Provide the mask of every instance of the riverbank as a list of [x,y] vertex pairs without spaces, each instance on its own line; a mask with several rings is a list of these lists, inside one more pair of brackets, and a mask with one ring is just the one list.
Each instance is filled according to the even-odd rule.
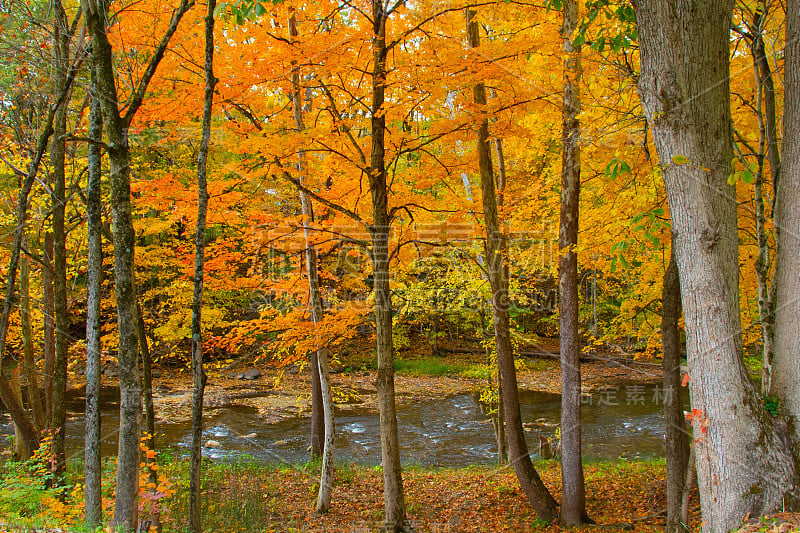
[[[209,368],[204,404],[207,414],[213,414],[214,410],[233,403],[254,408],[267,424],[310,414],[311,377],[307,367],[290,366],[285,368],[269,365],[240,365],[225,365]],[[485,390],[489,385],[488,371],[478,358],[461,355],[446,357],[398,357],[395,380],[396,400],[399,405]],[[339,412],[365,409],[377,412],[376,370],[370,367],[370,360],[338,361],[331,376],[334,400]],[[582,363],[583,391],[587,393],[615,389],[621,382],[652,383],[661,381],[661,367],[652,363],[623,363],[599,360]],[[190,420],[192,389],[191,376],[186,372],[162,372],[160,377],[154,380],[155,413],[166,423]],[[537,392],[560,393],[560,366],[556,359],[521,358],[518,373],[519,389]],[[256,368],[260,377],[250,380],[237,378],[241,373]]]

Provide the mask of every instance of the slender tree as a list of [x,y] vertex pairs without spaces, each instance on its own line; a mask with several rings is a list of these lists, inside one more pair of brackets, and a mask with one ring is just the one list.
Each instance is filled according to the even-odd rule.
[[113,57],[106,26],[109,6],[106,0],[82,0],[81,4],[97,70],[97,95],[100,100],[104,129],[106,133],[110,172],[113,225],[115,277],[119,337],[118,350],[120,393],[120,421],[116,489],[113,526],[126,531],[136,530],[138,520],[138,483],[141,392],[138,368],[138,345],[137,304],[134,271],[134,253],[135,237],[132,223],[130,185],[130,152],[128,134],[129,127],[144,98],[146,90],[182,17],[192,5],[191,0],[183,0],[173,13],[168,28],[152,56],[128,103],[125,113],[121,115],[117,92]]
[[[486,235],[486,268],[492,294],[493,321],[494,327],[498,369],[502,391],[507,432],[509,457],[521,486],[531,504],[542,519],[553,523],[558,517],[557,504],[539,477],[529,456],[522,423],[510,331],[508,288],[508,274],[503,253],[503,235],[499,226],[494,178],[488,127],[488,119],[484,117],[477,123],[477,143]],[[479,27],[474,19],[475,11],[466,9],[468,40],[470,48],[476,48],[480,46]],[[473,87],[473,101],[481,109],[487,104],[485,85],[481,81]]]
[[[315,510],[319,513],[326,513],[330,508],[333,485],[333,463],[335,428],[329,374],[327,362],[327,350],[321,346],[311,356],[311,368],[313,385],[312,396],[312,455],[323,457],[318,494]],[[310,237],[310,226],[315,219],[312,201],[307,192],[299,190],[304,230],[306,267],[312,320],[315,325],[322,323],[324,311],[319,281],[317,250]],[[302,96],[299,70],[295,64],[292,71],[292,101],[295,127],[298,132],[304,131]],[[301,149],[298,153],[298,179],[301,185],[306,171],[305,158],[305,151]],[[288,23],[290,38],[295,39],[298,35],[296,17],[292,11]],[[319,418],[322,419],[322,440],[319,435]],[[315,446],[318,450],[315,454]]]
[[101,455],[100,451],[101,429],[101,414],[99,405],[101,382],[100,308],[101,300],[102,266],[102,215],[101,192],[102,166],[101,162],[102,118],[96,86],[96,74],[93,60],[90,65],[91,74],[89,94],[90,102],[88,157],[88,179],[86,197],[87,221],[87,246],[88,250],[87,267],[86,367],[85,458],[85,521],[87,528],[92,529],[100,525],[102,516],[101,477]]
[[681,508],[689,456],[689,435],[687,431],[681,392],[681,366],[679,329],[680,309],[680,289],[678,269],[673,253],[671,253],[669,265],[664,275],[662,293],[662,314],[661,329],[663,353],[664,418],[665,422],[667,505],[666,533],[677,533],[685,531],[681,524]]
[[204,392],[206,381],[206,375],[203,368],[202,313],[206,223],[209,197],[207,182],[207,164],[211,138],[211,126],[215,80],[213,69],[214,49],[214,13],[217,0],[207,0],[207,9],[205,19],[205,54],[204,65],[205,87],[201,141],[198,157],[197,175],[198,185],[198,207],[195,240],[195,254],[194,287],[192,309],[192,365],[193,383],[191,469],[190,476],[190,527],[193,533],[202,533],[201,513],[201,454],[203,422],[202,417]]
[[[57,483],[62,484],[66,466],[65,455],[66,407],[65,403],[69,338],[68,333],[69,321],[67,303],[65,211],[66,207],[66,135],[67,97],[57,111],[54,120],[54,131],[50,148],[50,161],[52,169],[52,221],[54,252],[53,257],[54,281],[55,346],[53,376],[52,405],[50,426],[53,431],[52,440],[52,450]],[[60,0],[53,0],[53,62],[54,92],[59,95],[64,89],[68,72],[68,65],[70,53],[70,30],[66,12]]]
[[565,55],[562,115],[562,155],[559,248],[559,326],[561,369],[562,404],[561,413],[562,495],[561,518],[568,527],[590,521],[585,510],[585,487],[582,463],[581,428],[581,383],[578,285],[578,257],[574,248],[577,244],[579,223],[580,168],[580,111],[581,45],[572,43],[578,24],[578,0],[564,0],[563,5],[563,22],[561,30]]

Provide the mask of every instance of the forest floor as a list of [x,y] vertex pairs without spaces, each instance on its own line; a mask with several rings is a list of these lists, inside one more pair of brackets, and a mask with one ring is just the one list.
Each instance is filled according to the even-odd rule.
[[[258,410],[259,415],[267,424],[288,418],[310,414],[311,377],[307,367],[290,366],[282,367],[268,363],[252,364],[221,361],[207,366],[208,381],[205,392],[204,407],[208,411],[233,403],[250,406]],[[397,405],[484,390],[488,385],[487,370],[482,366],[486,356],[469,353],[450,354],[444,357],[401,351],[396,358],[397,370],[395,380]],[[335,404],[340,412],[355,409],[377,410],[376,372],[371,350],[358,345],[351,353],[333,361],[331,378]],[[615,386],[621,382],[659,382],[662,375],[660,365],[649,361],[634,362],[599,354],[598,359],[582,363],[582,389],[587,393]],[[153,380],[155,413],[174,422],[190,419],[192,395],[191,373],[183,369],[163,371],[160,377]],[[520,390],[560,393],[560,361],[551,357],[521,357],[519,361],[517,379]],[[254,380],[236,379],[235,375],[256,367],[262,375]]]

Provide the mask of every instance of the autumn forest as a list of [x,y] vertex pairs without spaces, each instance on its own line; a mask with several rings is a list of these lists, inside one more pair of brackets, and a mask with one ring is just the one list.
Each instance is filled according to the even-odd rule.
[[[800,5],[796,2],[621,0],[387,1],[3,0],[0,4],[0,284],[0,390],[4,453],[0,459],[0,531],[357,531],[559,531],[565,527],[674,532],[789,531],[800,524],[800,298]],[[408,437],[410,408],[436,418],[444,403],[472,402],[486,441],[486,454],[461,466],[418,458]],[[594,441],[627,439],[611,429],[595,438],[593,399],[623,386],[658,400],[651,449],[596,455]],[[275,451],[291,437],[265,439],[260,429],[303,420],[298,462]],[[255,413],[251,428],[225,438],[248,408]],[[341,448],[345,436],[373,455],[363,461]],[[271,460],[227,449],[255,441]],[[442,420],[449,434],[466,440],[464,424]],[[609,427],[627,427],[625,414],[607,414]],[[650,425],[630,422],[634,440]],[[549,400],[555,404],[552,424],[542,410]]]

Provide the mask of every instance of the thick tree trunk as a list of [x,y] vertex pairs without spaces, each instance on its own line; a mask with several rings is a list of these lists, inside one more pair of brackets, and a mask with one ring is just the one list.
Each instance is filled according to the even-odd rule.
[[[52,170],[52,220],[54,251],[54,297],[55,327],[55,352],[54,357],[51,424],[55,479],[57,484],[63,484],[66,466],[65,453],[66,407],[65,403],[69,338],[68,334],[69,322],[67,303],[65,210],[66,206],[65,184],[66,128],[67,100],[66,99],[55,115],[53,137],[51,142],[50,155]],[[63,93],[66,82],[70,49],[69,27],[66,13],[60,0],[55,0],[53,4],[53,60],[54,90],[56,95]]]
[[96,90],[96,75],[93,63],[91,67],[89,136],[92,141],[87,145],[88,165],[88,179],[86,197],[87,219],[87,246],[88,250],[87,273],[86,371],[85,456],[85,524],[88,529],[93,529],[101,524],[102,516],[102,475],[100,446],[101,436],[101,413],[99,403],[101,384],[101,348],[100,339],[101,333],[100,314],[102,271],[102,206],[101,202],[102,152],[98,143],[102,140],[102,116]]
[[[514,466],[515,473],[528,500],[541,519],[551,523],[558,518],[557,504],[539,477],[530,459],[522,424],[515,367],[510,335],[508,281],[503,254],[503,236],[499,226],[493,170],[489,143],[488,120],[484,118],[477,124],[477,143],[486,234],[486,268],[492,293],[493,320],[497,355],[498,372],[500,373],[509,449],[509,460]],[[479,26],[473,19],[475,12],[468,9],[466,13],[469,45],[472,49],[479,46]],[[486,91],[482,82],[473,87],[474,103],[482,107],[486,105]]]
[[[320,483],[315,509],[317,513],[326,513],[330,508],[333,489],[333,466],[335,427],[326,349],[319,345],[317,350],[311,355],[312,389],[312,455],[316,457],[322,456]],[[312,320],[316,326],[323,320],[324,310],[319,283],[317,253],[315,245],[311,242],[309,226],[315,219],[312,201],[308,194],[300,190],[301,208],[304,220],[304,229],[306,268],[309,290]],[[298,68],[294,67],[292,71],[292,82],[293,88],[292,99],[295,127],[300,133],[304,128],[301,89]],[[298,163],[299,183],[303,182],[305,174],[305,153],[302,149],[298,153]],[[295,39],[298,35],[295,15],[292,12],[288,22],[290,37]]]
[[689,450],[689,437],[686,426],[681,391],[682,384],[679,331],[678,327],[680,316],[680,288],[678,268],[673,253],[663,279],[661,335],[662,335],[665,436],[667,471],[666,475],[667,497],[667,512],[666,533],[682,533],[686,530],[681,526],[681,507]]
[[377,376],[376,385],[378,396],[384,488],[385,518],[383,531],[394,533],[412,530],[407,518],[401,468],[395,398],[391,291],[389,281],[389,244],[390,218],[388,210],[388,188],[385,161],[385,131],[386,127],[384,106],[387,70],[386,65],[388,51],[386,41],[386,26],[389,14],[384,10],[383,0],[372,0],[373,31],[372,42],[373,60],[371,114],[371,151],[368,176],[372,201],[373,221],[369,228],[372,244],[370,255],[373,271],[373,285],[375,318],[376,322]]
[[561,453],[563,494],[561,508],[561,520],[569,527],[590,521],[585,509],[585,486],[582,463],[581,426],[581,384],[578,281],[578,259],[573,247],[577,246],[579,222],[580,169],[580,105],[581,51],[580,46],[574,46],[572,41],[578,22],[578,0],[565,0],[563,4],[563,23],[561,31],[565,55],[562,118],[562,156],[559,249],[559,327],[561,366],[562,404],[561,415]]
[[736,191],[727,183],[732,153],[728,57],[732,2],[721,0],[676,6],[667,0],[640,0],[636,6],[642,68],[639,85],[644,110],[653,132],[669,202],[686,327],[690,388],[696,435],[702,435],[696,445],[696,460],[704,526],[709,532],[726,532],[747,516],[770,512],[791,500],[798,476],[785,425],[770,418],[751,385],[742,361],[741,323],[738,296],[738,241]]
[[214,12],[217,0],[208,0],[205,21],[205,57],[204,64],[205,86],[202,131],[197,170],[198,188],[198,208],[195,241],[195,254],[194,287],[192,309],[192,361],[193,383],[191,462],[190,483],[190,528],[193,533],[202,533],[201,513],[201,453],[203,422],[202,418],[204,390],[207,380],[203,365],[202,324],[203,285],[204,277],[204,259],[206,224],[209,196],[207,185],[207,162],[210,147],[214,89],[216,82],[213,71],[214,45]]
[[782,403],[794,419],[795,434],[800,420],[800,301],[797,297],[800,293],[800,205],[800,7],[796,1],[787,2],[786,24],[784,123],[782,152],[783,166],[778,187],[775,223],[777,239],[776,267],[774,276],[776,288],[775,349],[773,391],[780,396]]
[[33,421],[36,427],[41,430],[45,428],[46,424],[37,375],[37,370],[35,364],[31,318],[30,291],[30,262],[27,255],[22,255],[20,262],[20,317],[23,339],[24,369],[25,379],[27,383],[28,403],[33,414]]

